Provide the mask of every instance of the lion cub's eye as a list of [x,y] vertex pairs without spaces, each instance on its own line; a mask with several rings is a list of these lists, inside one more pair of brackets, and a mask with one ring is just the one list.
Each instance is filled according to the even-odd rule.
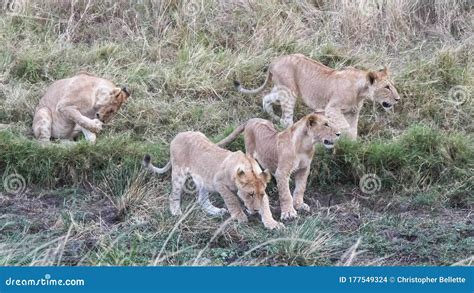
[[390,90],[390,86],[388,85],[384,87],[387,89]]
[[251,197],[254,197],[255,193],[253,192],[249,193],[250,198]]
[[329,125],[327,121],[326,123],[325,121],[324,126],[329,127]]

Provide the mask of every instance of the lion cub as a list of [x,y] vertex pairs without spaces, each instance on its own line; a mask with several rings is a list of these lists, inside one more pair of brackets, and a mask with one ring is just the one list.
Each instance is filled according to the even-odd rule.
[[[292,54],[276,58],[270,64],[264,84],[256,89],[244,89],[239,82],[234,80],[234,85],[239,92],[246,94],[254,94],[263,90],[271,81],[274,85],[270,93],[264,96],[262,101],[264,110],[283,125],[288,128],[293,122],[293,113],[297,98],[301,98],[306,105],[314,110],[324,110],[328,118],[342,131],[351,138],[356,139],[359,115],[365,99],[380,103],[385,110],[389,110],[400,101],[400,97],[394,85],[390,80],[387,68],[379,71],[367,71],[349,67],[337,70],[328,67],[317,61],[300,54]],[[273,111],[273,104],[281,105],[282,115],[281,120]]]
[[198,191],[198,202],[207,213],[213,215],[222,215],[227,211],[216,207],[209,201],[208,192],[217,192],[221,194],[232,217],[240,222],[246,222],[248,219],[241,207],[240,198],[250,214],[258,212],[261,216],[264,226],[269,229],[282,228],[283,224],[274,220],[270,210],[268,197],[265,191],[267,184],[271,178],[269,170],[262,171],[254,159],[240,151],[232,152],[221,148],[213,143],[203,134],[199,132],[184,132],[178,134],[172,141],[170,145],[170,160],[164,168],[158,168],[152,165],[150,156],[146,155],[143,162],[144,166],[151,171],[157,173],[165,173],[172,167],[172,191],[170,195],[170,210],[173,215],[181,215],[180,203],[183,187],[188,176],[192,177]]
[[[323,143],[326,148],[332,148],[340,133],[331,126],[325,116],[313,113],[304,117],[282,132],[278,133],[273,124],[266,120],[256,118],[248,121],[236,129],[226,138],[217,144],[220,146],[224,146],[237,138],[240,133],[244,132],[244,136],[246,152],[256,159],[262,167],[267,168],[273,173],[277,182],[281,209],[281,220],[298,217],[296,210],[304,210],[309,211],[309,207],[303,200],[307,179],[310,171],[310,167],[314,153],[314,143]],[[295,182],[295,188],[292,198],[289,186],[290,174],[294,174]]]
[[82,131],[87,141],[95,142],[96,134],[101,131],[103,123],[107,122],[113,117],[130,95],[127,88],[118,88],[111,82],[105,79],[94,76],[87,73],[82,72],[73,77],[56,81],[49,87],[44,95],[41,99],[36,109],[33,122],[33,129],[35,137],[41,141],[48,141],[52,138],[65,139],[73,139]]

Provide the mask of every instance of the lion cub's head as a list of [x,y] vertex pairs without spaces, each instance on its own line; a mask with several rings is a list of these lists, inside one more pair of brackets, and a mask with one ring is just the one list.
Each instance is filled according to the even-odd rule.
[[334,147],[334,144],[340,135],[342,133],[335,129],[334,127],[327,117],[317,112],[306,115],[304,118],[306,130],[308,135],[313,138],[313,143],[322,143],[325,147],[329,149]]
[[256,213],[260,211],[262,203],[262,199],[266,196],[266,188],[267,184],[271,179],[271,175],[269,170],[262,171],[255,159],[254,159],[248,155],[245,155],[247,160],[250,162],[251,168],[238,168],[235,178],[235,183],[237,187],[237,194],[244,204],[250,214]]
[[115,88],[110,92],[109,101],[106,105],[102,106],[96,113],[96,118],[100,120],[104,123],[109,122],[112,118],[118,111],[122,105],[128,98],[131,95],[127,87],[123,87],[122,89],[118,88]]
[[390,109],[401,99],[396,89],[393,84],[389,79],[388,70],[385,68],[377,72],[368,72],[368,79],[369,83],[373,88],[373,94],[371,97],[372,99],[382,105],[382,107],[386,110]]

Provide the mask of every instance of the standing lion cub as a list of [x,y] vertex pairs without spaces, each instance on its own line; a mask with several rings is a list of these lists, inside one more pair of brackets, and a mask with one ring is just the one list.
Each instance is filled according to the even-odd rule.
[[170,195],[170,209],[173,216],[182,214],[180,204],[182,191],[188,176],[192,178],[198,190],[198,202],[207,213],[213,215],[222,215],[227,211],[216,207],[209,201],[208,192],[218,192],[223,198],[232,218],[236,219],[240,222],[247,222],[247,217],[241,207],[241,199],[250,214],[258,212],[261,216],[264,226],[269,229],[282,228],[283,224],[274,220],[270,211],[269,200],[265,190],[268,182],[272,178],[268,170],[262,171],[254,159],[240,151],[232,152],[219,147],[207,139],[205,135],[199,132],[184,132],[178,134],[172,141],[170,145],[170,161],[162,168],[158,168],[152,165],[150,156],[146,155],[142,164],[153,173],[164,173],[172,168],[172,191]]
[[52,138],[65,139],[73,139],[82,131],[88,141],[94,142],[96,138],[96,134],[100,132],[103,124],[109,121],[120,108],[130,95],[129,91],[125,87],[121,89],[117,87],[111,82],[105,79],[94,76],[87,73],[81,73],[70,78],[59,80],[55,82],[49,87],[37,106],[33,121],[33,131],[36,138],[41,141],[48,141]]
[[[309,211],[309,207],[303,200],[304,194],[316,143],[321,143],[327,148],[332,148],[335,142],[341,133],[334,128],[325,116],[316,113],[312,113],[304,117],[287,129],[279,133],[271,122],[266,120],[257,118],[251,119],[234,130],[229,136],[217,144],[220,146],[224,146],[237,138],[240,133],[244,132],[244,136],[246,152],[256,159],[262,167],[267,168],[273,173],[277,182],[281,209],[281,220],[288,219],[297,217],[297,210],[304,210]],[[295,188],[292,197],[289,186],[289,178],[294,173],[295,183]]]
[[385,110],[391,109],[400,99],[397,90],[389,79],[389,75],[386,69],[377,72],[360,70],[350,67],[339,70],[330,68],[301,54],[295,54],[278,57],[270,64],[264,84],[258,88],[251,90],[243,88],[237,80],[234,83],[238,91],[247,94],[254,94],[262,91],[271,79],[274,86],[271,92],[263,98],[263,107],[275,120],[280,119],[273,112],[273,104],[280,104],[282,111],[281,124],[287,127],[293,124],[293,113],[297,97],[301,98],[307,106],[317,111],[324,111],[327,117],[340,129],[351,138],[356,139],[359,115],[365,98],[381,104]]

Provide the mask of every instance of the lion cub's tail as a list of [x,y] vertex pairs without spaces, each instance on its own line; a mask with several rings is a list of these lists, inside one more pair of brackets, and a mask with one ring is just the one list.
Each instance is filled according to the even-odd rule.
[[151,163],[151,156],[148,154],[147,153],[144,157],[142,164],[146,168],[150,171],[154,173],[158,173],[161,174],[165,173],[171,169],[171,161],[168,162],[163,168],[159,168],[155,166]]
[[230,134],[225,138],[216,144],[220,147],[224,147],[236,139],[245,129],[247,123],[243,123],[243,124],[239,126]]
[[247,89],[243,88],[240,82],[236,80],[234,80],[234,86],[238,92],[240,92],[246,94],[255,94],[261,92],[265,87],[270,79],[271,74],[270,70],[267,70],[267,73],[265,81],[261,86],[255,89]]

